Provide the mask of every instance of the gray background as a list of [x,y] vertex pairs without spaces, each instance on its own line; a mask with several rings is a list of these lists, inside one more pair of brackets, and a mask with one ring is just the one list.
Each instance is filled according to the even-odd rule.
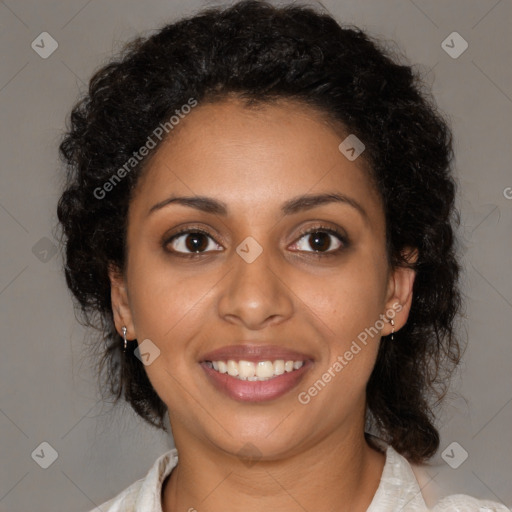
[[[112,497],[147,472],[156,457],[173,445],[170,438],[142,423],[128,407],[113,411],[101,402],[84,345],[86,331],[76,322],[51,233],[61,184],[57,148],[68,112],[92,74],[126,40],[212,3],[195,1],[0,0],[0,109],[1,113],[0,264],[1,377],[0,398],[0,511],[86,511]],[[511,0],[465,1],[401,0],[325,1],[324,6],[341,21],[355,23],[373,34],[396,41],[410,61],[419,64],[441,108],[449,114],[456,138],[456,173],[460,183],[459,204],[462,213],[461,250],[465,270],[463,281],[467,300],[466,319],[460,329],[470,340],[460,371],[455,375],[453,391],[440,417],[441,449],[432,462],[430,488],[466,493],[512,504],[512,391],[511,372],[512,289],[511,280],[512,175],[510,171],[512,94],[510,61],[512,8]],[[42,469],[30,455],[46,440],[58,452],[58,459],[47,469]],[[455,30],[468,42],[469,48],[456,59],[448,55],[440,44]],[[45,30],[59,43],[55,53],[43,60],[30,45]],[[442,459],[441,452],[454,441],[468,452],[468,458],[455,470]],[[454,458],[461,458],[461,448],[455,447]]]

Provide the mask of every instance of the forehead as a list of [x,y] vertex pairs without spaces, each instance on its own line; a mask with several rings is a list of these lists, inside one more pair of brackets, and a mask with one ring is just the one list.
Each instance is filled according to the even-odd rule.
[[272,209],[287,198],[310,193],[337,192],[356,196],[377,214],[381,207],[380,198],[371,179],[366,162],[361,157],[351,162],[337,148],[348,134],[321,113],[299,102],[285,101],[248,107],[239,100],[231,100],[214,103],[200,104],[181,120],[179,125],[152,155],[138,184],[133,206],[139,210],[148,210],[157,202],[163,200],[170,194],[211,196],[227,203],[230,211]]

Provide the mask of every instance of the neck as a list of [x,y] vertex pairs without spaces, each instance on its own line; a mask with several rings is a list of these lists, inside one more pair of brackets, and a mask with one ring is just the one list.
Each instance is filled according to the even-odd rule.
[[173,431],[179,458],[178,464],[164,483],[162,494],[162,512],[173,512],[179,510],[207,512],[238,510],[250,510],[256,512],[266,512],[277,509],[283,512],[302,512],[306,510],[336,510],[342,512],[363,512],[367,510],[379,485],[385,461],[385,455],[368,446],[362,429],[346,432],[335,433],[312,446],[294,455],[276,460],[261,460],[253,463],[241,462],[239,458],[211,446],[195,443],[186,434],[182,438]]

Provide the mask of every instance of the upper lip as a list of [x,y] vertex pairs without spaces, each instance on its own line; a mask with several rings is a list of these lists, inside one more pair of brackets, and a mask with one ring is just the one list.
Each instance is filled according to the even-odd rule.
[[199,362],[210,361],[244,360],[254,362],[268,360],[282,360],[305,361],[313,358],[309,355],[277,345],[260,345],[252,343],[244,343],[235,345],[225,346],[202,355]]

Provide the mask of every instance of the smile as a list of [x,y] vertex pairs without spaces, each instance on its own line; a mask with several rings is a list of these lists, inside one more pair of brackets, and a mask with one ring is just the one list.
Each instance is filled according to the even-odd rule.
[[282,359],[254,361],[228,359],[227,361],[219,360],[213,361],[205,360],[200,364],[210,383],[222,394],[236,401],[245,402],[263,402],[276,399],[291,392],[301,381],[313,365],[313,360],[288,360]]
[[226,374],[239,380],[253,381],[264,381],[272,379],[278,376],[298,370],[303,366],[304,361],[300,360],[295,361],[291,360],[278,359],[273,361],[269,360],[264,360],[255,362],[244,360],[235,361],[231,359],[226,361],[205,361],[208,367],[221,374]]

